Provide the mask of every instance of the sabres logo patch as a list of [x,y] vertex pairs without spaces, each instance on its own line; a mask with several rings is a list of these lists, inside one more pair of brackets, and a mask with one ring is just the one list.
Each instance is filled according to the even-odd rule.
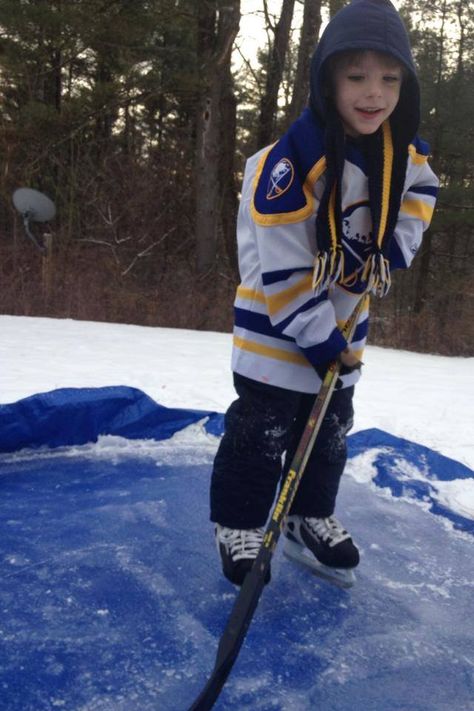
[[289,189],[293,181],[294,175],[294,167],[288,158],[281,158],[276,164],[271,171],[268,183],[266,197],[268,200],[272,200],[281,196]]

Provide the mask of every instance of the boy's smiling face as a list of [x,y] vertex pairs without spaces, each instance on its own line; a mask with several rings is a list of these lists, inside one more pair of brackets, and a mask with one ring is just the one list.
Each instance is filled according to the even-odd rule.
[[402,66],[393,58],[380,52],[370,51],[365,51],[348,57],[337,58],[332,71],[333,85],[333,99],[344,126],[345,132],[351,136],[356,137],[373,134],[391,114],[398,103],[403,76]]

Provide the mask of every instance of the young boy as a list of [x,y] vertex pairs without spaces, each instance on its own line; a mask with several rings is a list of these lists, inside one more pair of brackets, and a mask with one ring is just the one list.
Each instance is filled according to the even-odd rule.
[[358,550],[348,533],[333,515],[339,483],[346,461],[346,434],[353,424],[353,388],[360,376],[360,360],[368,329],[368,300],[349,345],[339,329],[349,317],[362,294],[371,292],[382,298],[389,290],[391,269],[409,267],[432,216],[438,183],[427,162],[427,146],[416,137],[419,123],[419,89],[407,35],[399,15],[388,0],[354,0],[332,19],[322,36],[312,60],[309,107],[276,144],[247,160],[237,227],[241,282],[236,294],[233,358],[234,384],[238,397],[226,413],[224,434],[215,459],[211,485],[211,515],[224,573],[231,582],[241,585],[260,548],[265,524],[282,474],[286,474],[328,363],[337,358],[342,362],[341,373],[283,531],[289,539],[305,547],[317,561],[332,568],[353,569],[359,562]]

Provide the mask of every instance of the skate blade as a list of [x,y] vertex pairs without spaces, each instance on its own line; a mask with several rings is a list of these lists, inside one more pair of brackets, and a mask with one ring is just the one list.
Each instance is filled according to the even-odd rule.
[[286,539],[283,549],[283,552],[288,558],[301,564],[311,569],[314,574],[323,579],[342,588],[346,589],[352,587],[356,581],[356,578],[353,569],[346,569],[332,568],[321,563],[304,547],[297,543]]

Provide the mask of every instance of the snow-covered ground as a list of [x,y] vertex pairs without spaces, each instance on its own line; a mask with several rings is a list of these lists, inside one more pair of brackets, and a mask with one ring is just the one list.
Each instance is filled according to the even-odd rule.
[[[125,385],[139,388],[162,405],[224,412],[234,397],[230,368],[231,334],[40,318],[0,316],[0,403],[10,403],[33,394],[65,387],[98,387],[108,385]],[[462,463],[474,470],[474,358],[450,358],[368,346],[364,355],[363,377],[356,389],[356,419],[354,431],[376,428],[421,444]],[[474,492],[466,486],[465,507],[474,512]]]

